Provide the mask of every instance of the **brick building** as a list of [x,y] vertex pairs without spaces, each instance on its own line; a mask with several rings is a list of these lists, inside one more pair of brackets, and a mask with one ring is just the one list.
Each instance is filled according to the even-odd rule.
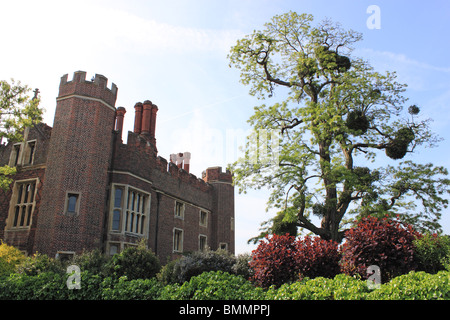
[[54,256],[66,256],[79,253],[84,249],[98,248],[108,254],[114,254],[145,239],[148,245],[164,262],[167,257],[173,258],[184,252],[201,250],[207,247],[214,249],[223,248],[234,253],[234,189],[230,172],[222,172],[221,167],[210,167],[203,172],[201,179],[189,173],[189,152],[172,154],[169,161],[157,154],[155,131],[158,107],[148,100],[134,106],[134,131],[128,133],[126,145],[122,139],[122,129],[126,110],[122,107],[115,108],[117,89],[115,84],[107,89],[107,78],[96,74],[92,81],[87,81],[85,72],[77,71],[70,82],[65,74],[61,79],[53,126],[42,123],[24,131],[24,142],[0,145],[0,165],[17,166],[17,171],[10,189],[6,192],[0,191],[0,239],[30,254],[38,252]]

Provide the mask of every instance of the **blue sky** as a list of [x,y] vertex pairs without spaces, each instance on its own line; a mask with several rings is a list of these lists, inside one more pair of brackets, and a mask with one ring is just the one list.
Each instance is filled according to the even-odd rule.
[[[0,29],[2,33],[0,56],[0,79],[13,78],[41,91],[42,105],[46,110],[44,121],[52,126],[60,77],[78,70],[86,71],[89,79],[96,73],[104,75],[119,88],[116,106],[124,106],[128,111],[125,117],[125,130],[133,130],[133,105],[139,101],[150,100],[159,106],[156,132],[159,154],[168,159],[170,153],[188,151],[192,153],[191,172],[199,176],[206,167],[219,165],[224,167],[237,157],[237,148],[248,128],[246,121],[252,114],[254,106],[263,103],[248,95],[248,89],[239,83],[239,73],[228,67],[227,54],[236,40],[262,27],[272,16],[290,11],[312,13],[318,22],[327,17],[363,34],[364,39],[358,45],[353,54],[368,59],[377,71],[398,71],[399,82],[409,84],[406,94],[410,103],[420,105],[423,115],[433,119],[432,130],[444,139],[436,149],[419,149],[412,158],[419,163],[431,162],[450,168],[449,150],[450,100],[450,1],[389,1],[373,0],[303,1],[263,0],[203,1],[193,0],[141,1],[137,0],[115,1],[46,1],[0,0]],[[242,195],[236,194],[236,253],[251,251],[254,247],[246,244],[247,240],[258,233],[259,224],[273,215],[265,212],[266,191],[262,190]],[[366,11],[370,5],[377,5],[381,11],[381,29],[368,29],[366,22],[370,15]],[[445,233],[450,234],[450,210],[445,211],[441,222]]]

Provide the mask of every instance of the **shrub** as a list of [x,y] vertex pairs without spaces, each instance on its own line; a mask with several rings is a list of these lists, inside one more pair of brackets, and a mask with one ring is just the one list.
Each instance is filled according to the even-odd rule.
[[62,275],[66,273],[66,269],[60,260],[55,259],[51,258],[44,254],[35,253],[35,255],[26,258],[22,263],[17,266],[17,273],[31,276],[46,272],[51,272]]
[[107,271],[106,267],[110,258],[104,254],[103,255],[99,249],[89,251],[85,251],[79,255],[77,254],[66,263],[66,265],[75,265],[79,266],[82,271],[87,271],[93,274],[99,274],[97,275],[107,276]]
[[264,299],[265,295],[263,289],[254,287],[251,283],[243,278],[243,277],[220,271],[213,271],[209,272],[205,272],[200,275],[193,277],[187,282],[184,283],[180,286],[179,284],[169,285],[164,288],[161,293],[160,299],[171,300],[249,300]]
[[252,280],[259,286],[264,287],[268,287],[272,285],[280,286],[284,283],[295,280],[298,275],[298,268],[296,258],[297,245],[296,247],[295,237],[285,234],[287,235],[278,235],[266,236],[264,240],[260,242],[257,248],[253,252],[253,257],[250,263],[250,266],[253,270],[254,274]]
[[243,253],[245,254],[240,254],[236,257],[236,261],[232,268],[233,275],[234,274],[239,275],[248,280],[254,275],[253,271],[251,268],[249,264],[252,259],[252,258],[251,254],[247,253]]
[[450,276],[449,272],[441,271],[434,275],[426,273],[422,271],[418,272],[411,271],[407,274],[394,278],[388,283],[384,284],[378,289],[373,291],[367,295],[367,299],[376,300],[450,300]]
[[127,277],[121,277],[116,281],[110,277],[108,277],[103,280],[102,285],[102,299],[107,300],[153,300],[158,298],[163,286],[156,278],[146,279],[142,279],[128,280]]
[[177,283],[181,284],[191,279],[191,277],[199,275],[204,272],[215,271],[232,272],[232,268],[236,261],[236,258],[225,250],[219,250],[215,251],[208,250],[202,251],[193,252],[184,256],[177,260],[164,271],[164,280],[168,283]]
[[382,281],[385,282],[394,277],[408,272],[415,269],[417,265],[414,258],[414,246],[413,242],[418,234],[409,224],[405,226],[398,222],[386,219],[378,219],[374,217],[366,217],[361,220],[356,227],[351,229],[346,232],[346,241],[342,246],[341,270],[350,275],[358,274],[365,279],[367,278],[367,268],[371,265],[375,265],[380,266]]
[[435,273],[441,270],[445,270],[446,265],[450,263],[450,236],[440,236],[436,234],[427,234],[417,238],[414,242],[416,259],[418,263],[418,270],[424,271],[428,273]]
[[17,265],[18,265],[25,260],[25,255],[18,249],[12,246],[7,245],[0,240],[0,276],[7,276],[15,271]]
[[310,278],[320,277],[332,278],[340,272],[339,262],[341,258],[338,245],[336,242],[324,240],[319,237],[312,237],[308,236],[301,240],[297,240],[297,247],[296,260],[298,271],[302,276]]
[[152,278],[159,272],[160,268],[159,260],[152,251],[141,246],[137,247],[130,247],[124,250],[120,253],[113,256],[106,267],[110,275],[117,279],[123,276],[127,276],[128,280]]
[[280,288],[270,287],[266,294],[266,299],[281,300],[345,300],[349,299],[356,300],[363,300],[369,292],[367,285],[364,281],[358,280],[353,277],[344,274],[340,274],[331,279],[322,277],[318,277],[314,279],[310,279],[306,278],[297,282],[284,284]]

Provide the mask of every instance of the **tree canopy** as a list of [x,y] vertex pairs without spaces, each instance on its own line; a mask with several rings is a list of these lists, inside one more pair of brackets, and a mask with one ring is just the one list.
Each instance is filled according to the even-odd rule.
[[[250,88],[250,94],[267,102],[254,108],[254,113],[248,121],[255,131],[279,132],[278,137],[277,161],[254,161],[255,139],[249,139],[245,149],[245,155],[230,166],[240,192],[250,188],[266,187],[271,191],[267,208],[274,207],[280,211],[274,222],[284,222],[283,228],[273,224],[272,228],[286,230],[286,223],[308,230],[326,239],[341,241],[349,221],[369,215],[397,217],[401,221],[411,223],[420,230],[440,231],[440,211],[448,206],[445,196],[449,191],[450,180],[446,179],[447,171],[444,167],[416,163],[409,159],[416,147],[434,147],[439,140],[430,130],[430,119],[424,119],[417,105],[407,106],[407,98],[403,95],[408,85],[399,83],[395,72],[378,73],[365,59],[352,56],[353,46],[363,39],[360,33],[346,29],[328,19],[316,24],[312,15],[289,12],[272,18],[261,31],[257,30],[241,39],[232,47],[229,56],[230,66],[239,69],[241,82]],[[321,222],[315,224],[311,216],[317,216]],[[385,164],[377,167],[377,161]],[[271,146],[268,152],[275,152]]]
[[[9,142],[21,142],[23,139],[23,132],[26,127],[30,127],[42,121],[43,108],[39,108],[40,98],[36,89],[35,94],[32,98],[29,94],[31,90],[28,86],[22,84],[11,79],[10,82],[3,80],[0,81],[0,144],[5,139]],[[0,167],[0,189],[7,189],[11,181],[10,176],[16,173],[15,168],[7,166]]]

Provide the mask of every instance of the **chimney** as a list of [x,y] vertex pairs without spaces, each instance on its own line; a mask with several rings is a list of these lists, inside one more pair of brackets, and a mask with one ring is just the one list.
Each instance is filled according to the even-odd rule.
[[158,109],[158,107],[157,106],[153,104],[152,106],[151,113],[150,130],[150,135],[153,140],[156,140],[155,134],[156,126],[156,116]]
[[177,153],[176,156],[176,164],[178,168],[182,168],[183,166],[183,153]]
[[184,170],[188,172],[189,173],[190,166],[190,162],[191,154],[190,152],[184,152],[183,157],[184,155]]
[[177,155],[175,154],[170,154],[170,162],[172,163],[176,163]]
[[142,132],[140,133],[146,134],[150,134],[150,128],[152,112],[152,102],[148,100],[145,100],[143,104],[142,123],[141,129],[142,127]]
[[189,173],[189,166],[190,162],[191,154],[190,152],[186,152],[182,153],[170,154],[170,162],[174,163],[178,168],[182,168],[183,169]]
[[116,117],[115,130],[120,132],[119,133],[120,137],[122,137],[123,126],[124,120],[124,116],[126,112],[126,109],[123,107],[118,107],[116,111]]
[[134,133],[140,134],[141,133],[142,115],[143,106],[142,103],[138,102],[139,103],[136,103],[134,107],[135,109],[135,118],[134,129]]

